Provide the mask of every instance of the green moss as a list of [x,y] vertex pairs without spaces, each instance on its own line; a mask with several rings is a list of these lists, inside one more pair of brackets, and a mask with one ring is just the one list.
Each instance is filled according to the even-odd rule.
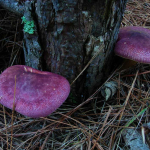
[[22,25],[24,22],[24,32],[31,34],[34,34],[35,29],[35,25],[33,20],[31,21],[27,21],[27,20],[24,15],[21,19],[22,19]]

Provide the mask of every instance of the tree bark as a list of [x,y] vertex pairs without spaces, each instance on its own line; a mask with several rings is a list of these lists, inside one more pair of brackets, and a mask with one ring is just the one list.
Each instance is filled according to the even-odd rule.
[[42,70],[47,70],[55,73],[60,74],[68,79],[71,84],[80,73],[92,58],[92,60],[86,69],[74,83],[71,88],[73,93],[79,96],[84,95],[88,95],[92,93],[104,80],[109,74],[112,69],[113,49],[114,45],[116,41],[119,30],[120,25],[125,8],[127,0],[79,0],[19,0],[4,0],[6,1],[0,0],[0,5],[17,13],[18,15],[25,16],[29,21],[34,20],[35,26],[35,30],[34,34],[29,34],[24,32],[24,46],[25,64],[34,68]]

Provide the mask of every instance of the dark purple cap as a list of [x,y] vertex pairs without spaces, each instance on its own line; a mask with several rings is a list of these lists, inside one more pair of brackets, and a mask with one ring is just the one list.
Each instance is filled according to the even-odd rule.
[[150,64],[150,30],[142,27],[138,27],[132,26],[131,27],[127,27],[121,28],[119,33],[117,42],[114,50],[117,56],[124,57],[124,58],[133,60],[141,63],[145,63]]
[[[63,77],[57,74],[52,73],[50,72],[40,71],[27,66],[21,65],[18,65],[7,68],[0,76],[0,103],[5,106],[11,109],[13,108],[14,95],[14,91],[16,91],[15,94],[15,110],[21,114],[25,115],[26,116],[36,118],[40,117],[44,117],[50,114],[56,110],[56,109],[62,105],[62,104],[67,98],[69,94],[70,90],[70,85],[68,81]],[[15,86],[15,75],[16,77],[16,89]]]

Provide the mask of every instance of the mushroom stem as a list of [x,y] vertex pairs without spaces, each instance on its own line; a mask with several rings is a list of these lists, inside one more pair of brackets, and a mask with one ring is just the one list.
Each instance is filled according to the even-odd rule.
[[123,63],[120,69],[118,70],[120,71],[130,68],[136,65],[137,63],[137,62],[132,60],[126,59],[125,60],[124,58]]

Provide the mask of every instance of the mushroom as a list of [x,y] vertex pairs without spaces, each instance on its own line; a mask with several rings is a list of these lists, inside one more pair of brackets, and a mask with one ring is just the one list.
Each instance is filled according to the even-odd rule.
[[129,59],[138,62],[143,63],[150,64],[150,30],[142,27],[138,27],[132,26],[131,27],[127,27],[121,28],[119,33],[117,42],[116,43],[114,51],[115,51],[115,54],[126,59]]
[[29,117],[35,118],[44,117],[50,114],[56,110],[56,109],[62,105],[62,104],[67,98],[69,94],[70,90],[70,85],[68,81],[63,77],[57,74],[51,73],[52,72],[40,71],[27,66],[21,65],[16,65],[8,68],[0,75],[0,103],[5,106],[11,109],[13,109],[13,104],[14,102],[15,110],[19,113]]

